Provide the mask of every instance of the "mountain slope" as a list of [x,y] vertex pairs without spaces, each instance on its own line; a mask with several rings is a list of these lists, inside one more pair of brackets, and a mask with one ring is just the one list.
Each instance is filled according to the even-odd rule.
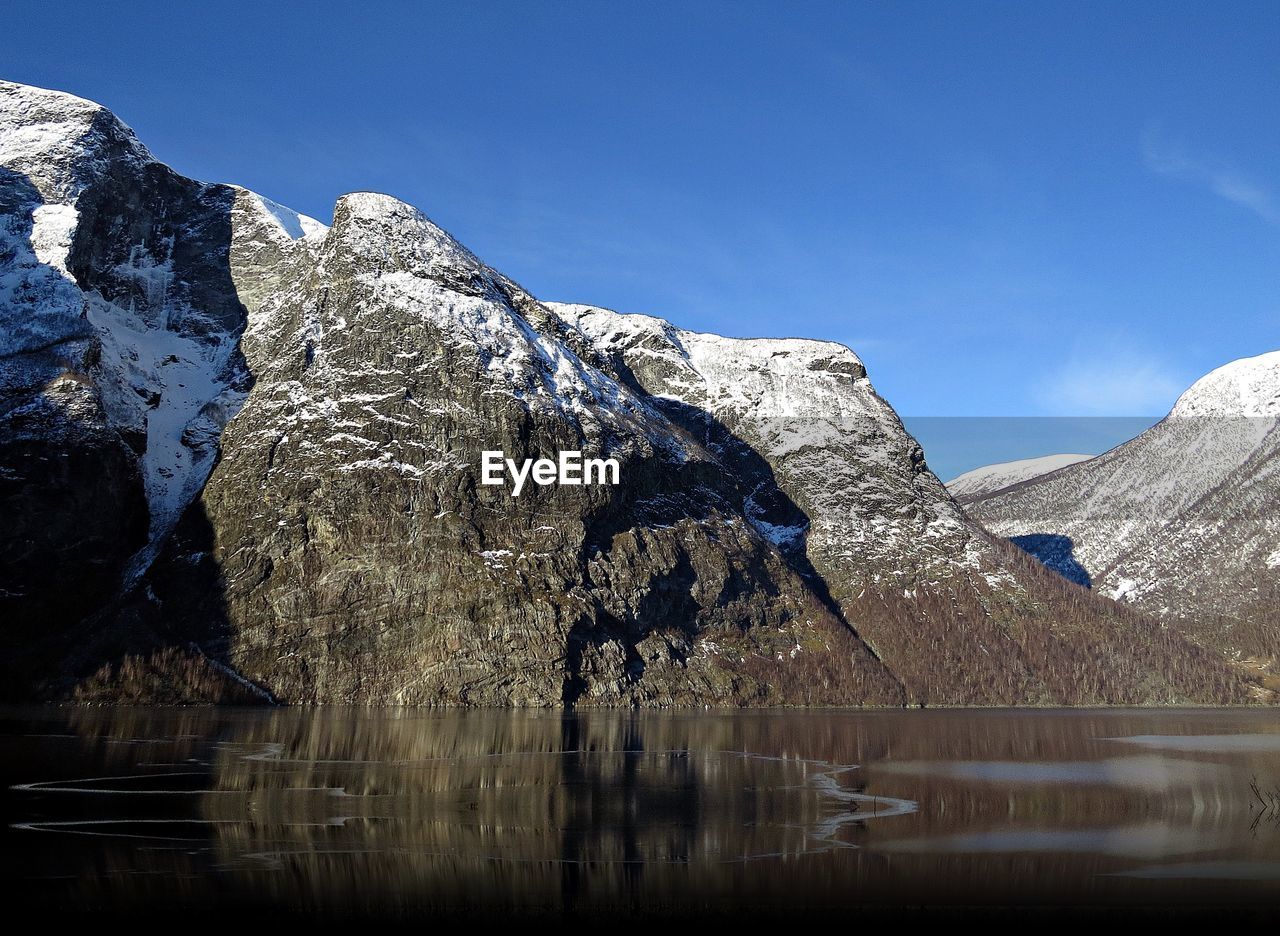
[[1079,454],[1056,454],[987,465],[962,474],[945,484],[948,490],[957,500],[978,497],[1050,473],[1064,467],[1082,462],[1095,456]]
[[[237,669],[289,698],[487,704],[762,702],[901,699],[895,681],[736,510],[737,489],[711,454],[629,391],[579,357],[556,332],[563,325],[521,289],[490,270],[417,211],[384,195],[343,197],[316,260],[303,262],[304,277],[252,309],[243,348],[258,383],[223,440],[225,454],[199,504],[216,530],[219,589],[235,633],[227,652]],[[568,448],[621,461],[620,487],[535,487],[520,496],[478,485],[478,453],[498,449],[511,458],[549,456]],[[248,486],[263,492],[263,509],[245,513],[241,497]],[[786,667],[810,672],[807,685],[784,689]],[[182,583],[157,590],[161,598],[188,588]],[[180,553],[168,567],[186,571]]]
[[[743,508],[754,524],[780,547],[903,682],[911,698],[940,702],[1024,702],[1097,698],[1118,681],[1154,685],[1170,678],[1187,648],[1162,644],[1165,635],[1080,591],[1062,588],[1033,563],[1023,562],[966,517],[925,464],[922,451],[867,380],[865,368],[851,351],[834,343],[792,339],[729,339],[686,331],[647,315],[624,315],[591,306],[554,304],[550,307],[588,336],[621,381],[648,395],[691,432],[731,458],[749,494]],[[1201,664],[1193,651],[1186,658],[1193,669]]]
[[[378,193],[343,196],[328,227],[236,186],[199,184],[160,165],[108,111],[64,94],[0,84],[5,205],[0,354],[0,550],[6,558],[4,680],[11,694],[94,699],[270,698],[289,702],[536,705],[838,704],[1219,701],[1245,700],[1249,687],[1218,663],[1140,617],[1067,585],[987,535],[959,511],[849,349],[819,341],[737,341],[682,332],[663,322],[540,303],[410,206]],[[621,463],[617,486],[530,485],[520,497],[480,483],[480,453],[495,449],[518,461],[573,449]]]
[[1167,418],[1134,440],[1092,460],[969,502],[967,510],[996,533],[1015,538],[1053,565],[1068,562],[1088,576],[1095,589],[1174,622],[1195,639],[1235,657],[1249,657],[1271,666],[1280,655],[1280,556],[1280,526],[1274,506],[1280,502],[1280,352],[1230,363],[1199,380],[1178,400]]

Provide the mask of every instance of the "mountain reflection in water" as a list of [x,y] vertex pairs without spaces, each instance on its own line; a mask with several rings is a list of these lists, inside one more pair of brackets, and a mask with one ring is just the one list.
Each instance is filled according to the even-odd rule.
[[1280,724],[1269,711],[1020,711],[531,712],[304,709],[244,710],[116,708],[3,709],[0,726],[5,795],[4,874],[15,890],[9,904],[131,912],[182,907],[399,914],[484,911],[817,912],[846,908],[997,906],[1271,907],[1280,902],[1280,827],[1260,810],[1249,780],[1280,781]]

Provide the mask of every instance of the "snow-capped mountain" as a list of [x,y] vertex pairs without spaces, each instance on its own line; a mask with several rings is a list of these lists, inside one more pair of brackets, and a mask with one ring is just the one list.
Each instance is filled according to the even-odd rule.
[[978,575],[986,545],[924,465],[922,451],[890,407],[873,389],[860,359],[849,349],[836,343],[801,339],[735,339],[680,330],[668,322],[646,315],[626,315],[590,306],[551,303],[548,307],[585,333],[624,381],[647,395],[718,451],[748,449],[764,462],[745,507],[756,529],[781,547],[825,550],[866,571],[870,581],[896,586],[913,584],[918,573],[943,564],[948,572],[962,569]]
[[1099,457],[1034,480],[971,500],[966,509],[995,532],[1012,538],[1062,572],[1090,581],[1094,589],[1172,621],[1199,641],[1234,656],[1275,664],[1280,654],[1280,476],[1280,351],[1227,364],[1200,379],[1179,398],[1167,418],[1135,439]]
[[[161,164],[103,107],[64,94],[0,83],[0,546],[6,688],[16,694],[112,699],[267,697],[290,701],[434,704],[900,704],[904,702],[1239,701],[1251,687],[1218,661],[1136,615],[1064,583],[978,527],[958,509],[851,350],[800,339],[742,341],[684,332],[659,319],[542,303],[476,257],[416,209],[383,194],[344,195],[327,226],[237,186],[193,182]],[[572,450],[619,461],[619,485],[533,485],[520,497],[480,483],[480,452],[498,450],[516,461]]]
[[1055,454],[988,465],[963,473],[945,484],[948,490],[957,500],[976,497],[1045,475],[1064,467],[1084,461],[1095,456],[1083,454]]
[[[626,315],[590,306],[552,303],[549,307],[589,337],[619,381],[646,393],[676,421],[732,462],[747,494],[743,509],[755,527],[779,546],[903,682],[910,696],[940,699],[1019,697],[1070,692],[1065,683],[1047,691],[1046,672],[1059,666],[1046,660],[1040,640],[1056,644],[1050,656],[1062,651],[1052,615],[1064,620],[1095,613],[1074,604],[1083,596],[1073,591],[1047,596],[1054,587],[991,540],[967,518],[924,462],[923,453],[889,406],[872,388],[860,359],[848,349],[834,343],[792,339],[732,339],[690,332],[648,315]],[[1111,648],[1105,654],[1126,655],[1114,641],[1128,639],[1144,655],[1154,635],[1112,622],[1100,628],[1094,621],[1070,628],[1071,638]],[[1013,639],[1005,621],[1016,621],[1022,636]],[[987,685],[985,691],[965,696],[975,681]],[[1089,678],[1081,672],[1071,676],[1077,686]]]

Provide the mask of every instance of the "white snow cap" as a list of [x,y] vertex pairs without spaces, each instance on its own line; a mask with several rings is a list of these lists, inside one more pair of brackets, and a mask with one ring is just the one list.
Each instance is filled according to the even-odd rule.
[[1064,467],[1085,461],[1095,456],[1084,454],[1056,454],[987,465],[962,474],[945,484],[954,497],[989,493],[1046,474]]
[[255,193],[249,192],[252,196],[290,239],[295,240],[311,238],[322,238],[329,230],[328,226],[311,217],[299,213],[289,208]]
[[0,80],[0,166],[31,177],[46,200],[72,202],[78,196],[86,180],[103,162],[102,148],[110,142],[117,148],[116,155],[144,162],[153,162],[153,157],[128,126],[99,104],[65,93]]
[[445,268],[474,273],[484,273],[487,269],[479,259],[418,209],[390,195],[370,192],[355,192],[341,196],[335,206],[334,217],[339,239],[335,244],[358,255],[383,255],[391,244],[395,245],[398,259],[412,266],[423,266],[433,270]]
[[1219,416],[1262,418],[1280,417],[1280,351],[1273,351],[1259,356],[1237,360],[1212,371],[1192,385],[1178,400],[1169,414],[1173,417],[1196,417]]

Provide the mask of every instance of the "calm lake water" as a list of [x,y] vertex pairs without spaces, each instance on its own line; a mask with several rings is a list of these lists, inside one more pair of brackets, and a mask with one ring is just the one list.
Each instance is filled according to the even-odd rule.
[[429,912],[590,911],[822,913],[846,908],[1087,907],[1272,909],[1280,906],[1280,819],[1263,811],[1249,786],[1280,786],[1280,712],[1267,710],[610,712],[560,713],[102,708],[0,709],[0,764],[4,785],[3,872],[15,906],[126,912],[195,908],[395,915]]

